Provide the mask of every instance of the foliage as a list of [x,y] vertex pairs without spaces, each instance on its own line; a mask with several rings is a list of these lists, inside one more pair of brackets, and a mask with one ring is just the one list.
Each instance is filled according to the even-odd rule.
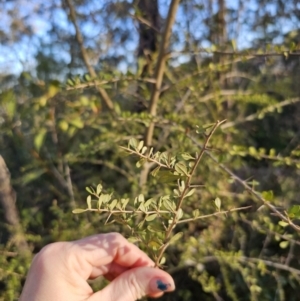
[[[15,243],[10,225],[4,220],[5,210],[0,208],[1,257],[0,300],[17,300],[33,255],[46,244],[54,241],[76,239],[98,232],[119,231],[145,250],[160,266],[172,274],[177,284],[177,291],[160,300],[297,300],[299,285],[298,241],[300,210],[297,193],[299,185],[299,31],[290,20],[299,20],[299,11],[292,0],[282,7],[281,1],[255,1],[252,8],[246,3],[233,7],[224,2],[189,1],[181,1],[173,26],[169,18],[170,2],[158,1],[163,24],[151,24],[151,16],[143,13],[138,2],[120,1],[82,1],[41,4],[28,19],[20,14],[21,6],[4,4],[0,12],[14,23],[0,31],[4,49],[24,47],[23,42],[31,40],[36,52],[32,54],[30,67],[1,70],[0,111],[0,153],[8,164],[17,198],[17,210],[30,250],[30,256],[23,256]],[[40,36],[33,34],[31,21],[52,19],[48,32]],[[150,25],[155,43],[161,43],[162,47],[142,48],[146,29],[139,24]],[[167,39],[166,27],[173,29],[171,38]],[[96,282],[94,286],[97,290],[104,283]],[[281,24],[289,24],[285,33]],[[133,53],[139,47],[139,58]],[[250,39],[244,40],[246,31]],[[134,23],[139,30],[133,31]]]

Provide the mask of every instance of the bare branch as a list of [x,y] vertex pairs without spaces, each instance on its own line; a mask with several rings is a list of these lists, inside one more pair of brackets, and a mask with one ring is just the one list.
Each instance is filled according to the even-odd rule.
[[[162,82],[165,70],[166,58],[167,50],[169,45],[172,28],[175,18],[177,10],[180,0],[172,0],[169,10],[166,23],[161,42],[159,52],[158,59],[155,72],[155,76],[156,82],[153,86],[149,107],[149,112],[151,116],[156,116],[158,102],[161,91]],[[152,121],[147,129],[145,137],[145,144],[150,147],[152,144],[153,133],[155,125]]]

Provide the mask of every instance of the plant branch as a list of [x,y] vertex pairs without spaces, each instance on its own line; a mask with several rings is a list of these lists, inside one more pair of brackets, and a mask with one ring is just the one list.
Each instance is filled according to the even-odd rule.
[[178,224],[190,222],[201,219],[203,219],[215,216],[221,215],[225,215],[232,212],[244,210],[250,209],[253,206],[248,206],[244,207],[234,208],[229,210],[223,211],[219,211],[211,214],[203,215],[193,218],[186,219],[177,221],[176,225],[177,224]]
[[[154,117],[157,112],[157,106],[159,98],[161,91],[162,82],[165,70],[166,58],[167,50],[169,45],[172,28],[174,23],[177,10],[180,0],[172,0],[171,4],[169,9],[165,27],[160,45],[159,53],[158,55],[158,59],[155,71],[155,84],[153,84],[152,94],[151,95],[149,107],[149,114]],[[152,141],[155,124],[152,121],[146,131],[145,142],[146,146],[152,146]]]
[[126,147],[120,146],[119,147],[132,154],[134,154],[150,162],[152,162],[158,165],[158,166],[166,168],[172,171],[175,169],[168,166],[167,165],[162,163],[155,159],[150,157],[149,154],[141,154],[141,153]]
[[[225,259],[232,260],[236,259],[241,262],[246,263],[250,263],[248,262],[259,264],[257,263],[261,262],[267,266],[269,266],[278,269],[290,272],[297,275],[300,275],[300,270],[293,268],[284,264],[278,263],[273,261],[261,259],[262,258],[256,258],[243,256],[239,257],[225,256],[221,256]],[[218,260],[219,257],[220,259],[220,256],[205,256],[207,257],[203,257],[202,261],[205,262],[219,261]]]
[[[85,47],[84,48],[84,43],[82,35],[78,25],[77,22],[76,12],[71,0],[65,0],[66,5],[69,9],[69,15],[75,29],[76,33],[76,38],[79,45],[83,61],[89,73],[92,78],[96,78],[97,76],[95,70],[89,61],[88,54]],[[114,111],[114,106],[112,101],[104,89],[98,86],[96,86],[96,88],[107,107],[110,111]]]
[[66,91],[71,90],[81,89],[98,86],[115,83],[122,81],[134,81],[150,83],[152,84],[155,83],[155,79],[149,78],[145,78],[125,77],[122,77],[118,78],[114,78],[110,80],[95,80],[88,82],[80,83],[73,85],[75,86],[70,86],[66,87]]
[[[292,222],[288,216],[282,213],[274,206],[262,197],[262,195],[251,187],[243,180],[234,173],[223,164],[218,161],[211,153],[206,150],[205,152],[208,157],[215,163],[224,171],[228,174],[235,180],[239,183],[252,195],[258,200],[261,202],[268,208],[277,216],[282,220],[289,224],[293,229],[299,232],[300,232],[300,227]],[[191,135],[187,135],[197,146],[201,147],[200,143],[193,137]]]
[[215,54],[227,56],[241,56],[262,57],[283,56],[286,58],[290,56],[300,56],[300,52],[292,52],[292,51],[288,49],[278,52],[264,52],[264,53],[245,51],[217,51],[219,50],[213,51],[209,49],[202,48],[202,49],[195,51],[177,51],[172,52],[172,55],[179,55],[186,54],[197,55],[205,53],[208,54]]
[[19,253],[25,255],[30,254],[30,249],[28,244],[26,238],[20,218],[18,209],[16,205],[16,194],[11,185],[10,177],[10,173],[2,156],[0,154],[0,205],[3,209],[4,221],[8,224],[8,229],[11,235],[11,239],[15,244]]
[[[168,49],[173,25],[175,20],[176,13],[179,5],[180,0],[172,0],[169,9],[165,27],[162,37],[159,50],[158,58],[155,71],[154,78],[155,83],[153,84],[152,89],[149,105],[148,111],[151,117],[155,117],[157,114],[157,106],[159,98],[160,97],[163,78],[165,72],[165,68],[167,57],[167,49]],[[145,132],[145,146],[152,146],[152,142],[155,125],[155,121],[151,121]],[[147,180],[148,175],[152,165],[144,164],[140,174],[139,184],[140,188],[144,186]]]
[[190,173],[187,176],[187,181],[177,203],[176,208],[173,219],[166,232],[165,237],[165,244],[160,250],[157,258],[155,263],[157,267],[168,245],[167,244],[170,238],[172,232],[178,223],[177,213],[181,207],[185,196],[188,192],[190,190],[190,186],[192,178],[207,148],[210,140],[215,131],[225,120],[221,121],[217,121],[214,125],[210,132],[205,136],[205,140],[203,146],[201,146],[201,150],[192,168]]
[[100,213],[104,212],[105,213],[116,214],[120,213],[120,214],[124,213],[133,214],[135,213],[148,215],[157,213],[158,214],[169,214],[173,213],[173,212],[165,210],[154,210],[150,211],[134,210],[120,210],[100,209],[86,209],[86,211],[100,212]]
[[277,109],[281,108],[288,105],[296,103],[300,101],[300,97],[296,97],[298,98],[294,98],[288,99],[273,105],[271,105],[256,113],[250,115],[241,120],[231,121],[233,122],[227,122],[227,123],[222,125],[221,128],[224,129],[235,126],[242,123],[260,118],[260,116],[261,116],[270,112],[272,112]]
[[[181,208],[183,200],[186,194],[190,188],[191,181],[196,169],[200,162],[203,156],[206,151],[210,140],[215,131],[225,120],[221,121],[217,121],[214,125],[212,129],[206,137],[203,145],[201,148],[201,150],[194,164],[188,177],[188,179],[186,183],[176,207],[176,211],[177,211]],[[174,218],[174,225],[175,227],[176,222]]]

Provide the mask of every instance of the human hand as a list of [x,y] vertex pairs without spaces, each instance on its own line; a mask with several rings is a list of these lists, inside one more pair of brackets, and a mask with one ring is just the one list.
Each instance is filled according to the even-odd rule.
[[[173,280],[169,274],[157,268],[154,268],[154,263],[148,256],[137,247],[127,241],[124,237],[117,233],[110,233],[108,234],[100,234],[88,237],[77,241],[69,242],[57,242],[46,246],[35,256],[30,269],[19,301],[134,301],[145,295],[152,297],[159,297],[165,292],[174,290],[175,286]],[[87,282],[88,279],[94,279],[102,275],[112,282],[102,290],[95,293]]]

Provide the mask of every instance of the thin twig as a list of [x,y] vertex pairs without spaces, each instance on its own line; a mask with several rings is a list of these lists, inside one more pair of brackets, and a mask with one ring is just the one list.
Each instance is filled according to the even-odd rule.
[[205,256],[207,257],[203,257],[201,261],[205,263],[206,262],[218,261],[218,259],[228,259],[228,261],[231,261],[235,259],[241,262],[246,263],[255,263],[257,264],[261,262],[267,266],[269,266],[278,269],[290,272],[297,275],[300,275],[300,270],[291,267],[284,264],[283,264],[268,260],[257,258],[242,256],[238,257],[230,256]]
[[[157,108],[158,102],[161,92],[161,90],[167,57],[167,51],[169,46],[172,29],[175,19],[176,14],[179,4],[180,0],[172,0],[169,9],[165,27],[162,37],[159,50],[158,58],[155,70],[154,78],[155,82],[152,87],[152,90],[149,105],[148,111],[151,116],[154,117],[157,115]],[[145,146],[152,146],[152,142],[155,125],[155,121],[151,121],[145,132]],[[140,174],[139,184],[142,188],[145,184],[151,167],[147,163],[143,165],[143,168]]]
[[300,56],[300,52],[292,52],[288,49],[284,50],[280,52],[266,52],[262,53],[246,51],[221,51],[215,50],[217,51],[212,51],[209,49],[202,48],[202,49],[195,51],[177,51],[172,52],[172,55],[178,55],[187,54],[196,55],[205,53],[206,54],[217,54],[227,56],[244,56],[261,57],[282,56],[286,58],[289,56]]
[[141,158],[145,159],[147,161],[152,162],[158,165],[158,166],[166,168],[172,171],[175,169],[166,165],[151,157],[147,154],[141,154],[141,153],[126,147],[120,146],[118,146],[122,149],[123,149],[128,152],[132,154],[135,154]]
[[[149,109],[149,114],[152,116],[156,116],[158,100],[161,93],[160,91],[162,84],[164,74],[165,70],[166,59],[166,55],[170,40],[172,29],[175,19],[176,14],[179,4],[180,0],[172,0],[171,4],[169,9],[165,27],[160,45],[158,59],[155,71],[155,78],[156,82],[153,87],[150,100]],[[151,122],[146,132],[145,139],[145,143],[147,146],[151,146],[152,142],[154,127],[154,122]]]
[[263,115],[274,111],[285,106],[296,103],[300,101],[300,97],[296,97],[296,98],[287,99],[283,101],[276,104],[271,105],[256,113],[250,115],[244,118],[244,119],[232,121],[233,122],[227,122],[227,123],[222,125],[221,128],[224,129],[235,126],[237,125],[245,122],[254,120],[259,118]]
[[[75,29],[76,33],[76,38],[79,45],[82,57],[86,67],[89,73],[92,78],[96,78],[97,76],[95,70],[92,66],[89,61],[88,54],[84,45],[84,43],[82,35],[78,25],[77,22],[76,12],[71,0],[65,0],[66,3],[69,9],[69,15]],[[97,89],[101,97],[110,111],[114,111],[114,106],[112,101],[104,89],[98,86],[96,86]]]
[[178,224],[190,222],[201,219],[209,218],[214,216],[223,215],[229,214],[229,213],[238,211],[250,209],[253,206],[248,206],[244,207],[234,208],[229,210],[223,211],[219,211],[211,214],[203,215],[197,217],[181,220],[177,221],[176,225],[177,224]]
[[147,215],[154,214],[172,214],[173,212],[165,210],[154,210],[150,211],[134,210],[124,210],[116,209],[118,210],[102,209],[86,209],[86,211],[90,211],[102,213],[102,212],[106,213],[115,214],[121,214],[125,213],[132,214],[143,214]]
[[70,86],[66,87],[66,90],[74,90],[81,89],[98,86],[115,83],[122,81],[133,81],[144,82],[153,84],[155,83],[155,79],[149,78],[145,78],[125,77],[121,77],[119,78],[114,78],[110,80],[95,80],[88,82],[75,84],[74,86]]

